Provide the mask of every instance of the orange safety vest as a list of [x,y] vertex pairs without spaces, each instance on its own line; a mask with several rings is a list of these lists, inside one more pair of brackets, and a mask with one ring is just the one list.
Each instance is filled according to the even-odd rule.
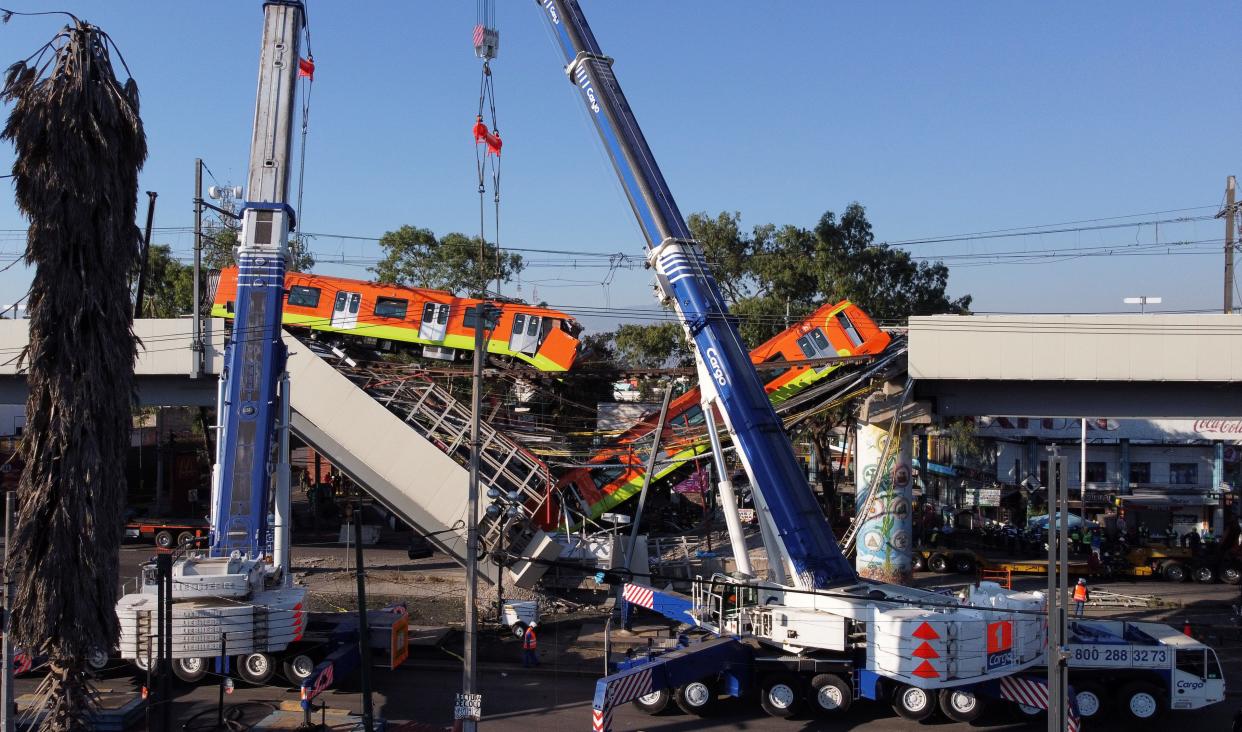
[[1086,602],[1088,593],[1086,585],[1076,585],[1073,594],[1073,598],[1075,602]]
[[535,650],[537,647],[537,638],[534,629],[528,627],[525,632],[523,638],[523,650]]

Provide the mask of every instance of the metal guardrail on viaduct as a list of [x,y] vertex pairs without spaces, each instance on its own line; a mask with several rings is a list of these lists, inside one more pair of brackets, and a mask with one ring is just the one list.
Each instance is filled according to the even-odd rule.
[[[195,353],[192,348],[192,321],[188,319],[142,319],[135,321],[134,332],[142,342],[138,349],[135,371],[138,403],[143,406],[215,406],[218,376],[223,361],[224,329],[222,319],[206,319],[203,336],[204,346],[203,369],[197,378],[193,378]],[[22,319],[0,320],[0,404],[21,404],[26,402],[26,385],[25,374],[28,364],[20,363],[20,357],[29,340],[29,321]]]
[[916,380],[915,397],[929,401],[940,416],[984,415],[1143,418],[1242,417],[1242,315],[1210,315],[1023,315],[914,317],[910,319],[908,372]]

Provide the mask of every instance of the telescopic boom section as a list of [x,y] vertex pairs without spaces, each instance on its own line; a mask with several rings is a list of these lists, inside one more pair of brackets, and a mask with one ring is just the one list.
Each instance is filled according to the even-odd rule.
[[702,387],[719,407],[751,482],[756,505],[775,533],[776,551],[799,588],[824,588],[855,582],[858,577],[842,553],[814,497],[733,323],[727,318],[727,310],[716,283],[707,270],[699,244],[694,241],[612,70],[612,60],[602,53],[577,0],[538,0],[565,56],[569,80],[578,87],[647,240],[649,259],[655,267],[663,296],[674,304],[707,375]]
[[278,384],[287,356],[280,331],[287,239],[294,215],[288,203],[289,166],[299,42],[305,16],[300,0],[270,0],[264,4],[264,26],[246,197],[242,212],[242,235],[237,257],[239,270],[234,325],[222,379],[217,458],[214,474],[211,551],[216,557],[236,550],[249,557],[260,556],[266,549],[272,482],[277,459],[275,438],[279,408]]

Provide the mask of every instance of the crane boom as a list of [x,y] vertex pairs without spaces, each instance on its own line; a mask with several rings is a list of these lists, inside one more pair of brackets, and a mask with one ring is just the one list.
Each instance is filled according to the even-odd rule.
[[579,90],[646,239],[649,262],[655,267],[662,297],[674,306],[698,354],[705,398],[718,406],[751,483],[756,505],[774,534],[769,551],[775,551],[799,588],[826,588],[855,583],[858,575],[842,553],[814,497],[748,355],[718,288],[653,156],[638,123],[612,71],[612,60],[603,54],[577,0],[535,0],[541,4],[565,58],[567,76]]
[[264,3],[265,17],[246,195],[242,210],[241,242],[236,256],[239,269],[233,333],[223,370],[217,458],[213,479],[211,555],[225,556],[236,550],[249,557],[259,557],[266,549],[268,507],[270,502],[272,477],[278,463],[276,434],[279,408],[278,386],[287,355],[281,336],[281,322],[287,240],[294,214],[288,203],[289,173],[299,42],[304,17],[302,3],[297,0],[269,0]]

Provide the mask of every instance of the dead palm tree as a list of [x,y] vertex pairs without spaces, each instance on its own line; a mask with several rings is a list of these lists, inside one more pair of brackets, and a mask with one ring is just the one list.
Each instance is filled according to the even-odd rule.
[[110,64],[115,48],[101,30],[75,18],[44,48],[8,69],[0,99],[14,105],[0,138],[11,141],[17,154],[12,171],[18,205],[30,222],[25,261],[36,269],[29,295],[30,339],[24,358],[28,366],[27,425],[20,452],[26,464],[20,480],[18,522],[10,555],[18,589],[10,627],[16,643],[49,656],[51,669],[47,682],[51,702],[42,728],[56,732],[87,729],[92,703],[84,660],[91,651],[112,649],[119,633],[115,609],[125,481],[125,458],[129,441],[135,352],[128,281],[138,254],[139,233],[135,223],[138,172],[146,158],[146,142],[138,112],[138,94],[133,79],[119,83]]

